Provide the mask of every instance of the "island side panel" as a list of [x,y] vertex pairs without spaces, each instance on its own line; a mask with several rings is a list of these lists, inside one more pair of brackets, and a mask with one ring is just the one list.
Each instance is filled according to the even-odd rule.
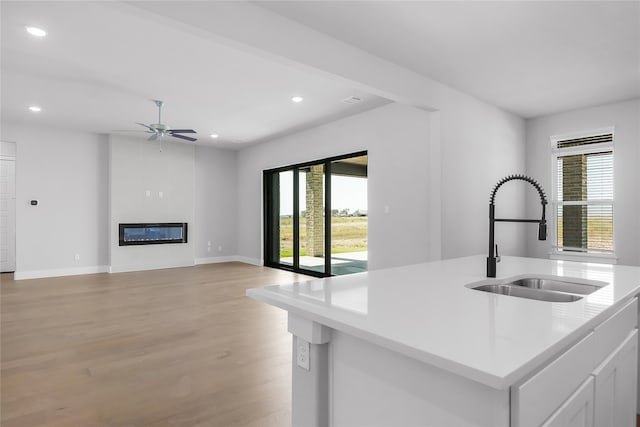
[[464,378],[344,333],[333,330],[329,350],[329,380],[331,425],[335,427],[350,426],[383,426],[396,427],[400,425],[440,426],[485,426],[492,427],[509,426],[509,389],[498,390]]
[[291,422],[293,427],[325,427],[329,425],[329,397],[328,348],[332,330],[325,326],[301,316],[288,312],[288,331],[293,335],[292,344],[292,403]]
[[309,364],[307,369],[298,365],[297,361],[298,355],[297,341],[302,338],[293,335],[292,390],[292,426],[301,427],[325,427],[329,425],[328,361],[328,344],[309,344],[309,351],[307,355]]

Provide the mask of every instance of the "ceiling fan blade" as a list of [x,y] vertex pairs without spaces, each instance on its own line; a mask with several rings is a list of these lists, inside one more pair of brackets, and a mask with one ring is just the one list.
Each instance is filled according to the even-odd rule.
[[194,138],[181,135],[177,134],[171,134],[172,137],[174,137],[187,140],[192,142],[197,140],[197,138]]
[[172,129],[167,132],[171,133],[197,133],[195,130],[191,129]]
[[155,132],[154,129],[147,125],[142,123],[136,122],[135,123],[137,124],[145,127],[150,130]]
[[149,137],[148,140],[150,141],[154,141],[158,138],[158,134],[156,133],[155,133]]

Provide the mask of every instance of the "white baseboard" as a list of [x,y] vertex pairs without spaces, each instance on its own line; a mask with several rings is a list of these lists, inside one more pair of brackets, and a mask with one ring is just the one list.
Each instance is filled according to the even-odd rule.
[[240,256],[235,256],[235,261],[253,265],[258,266],[263,266],[263,260],[259,259],[252,258]]
[[65,276],[91,274],[109,272],[109,266],[89,266],[87,267],[63,268],[59,269],[38,270],[28,271],[16,271],[14,274],[14,280],[22,280]]
[[121,266],[117,267],[107,266],[96,266],[56,269],[25,271],[16,271],[14,274],[14,280],[22,280],[42,278],[101,273],[113,273],[139,271],[170,268],[187,267],[192,265],[209,264],[229,262],[239,262],[257,266],[263,266],[263,260],[248,257],[238,256],[224,256],[222,257],[196,258],[193,264],[186,265],[182,264],[157,266]]
[[186,267],[190,267],[194,265],[193,261],[188,263],[181,262],[181,263],[168,264],[148,265],[133,265],[115,266],[110,266],[108,270],[109,273],[115,273],[130,272],[141,271],[156,270],[165,269]]
[[199,258],[194,259],[196,265],[203,264],[208,264],[230,262],[240,262],[244,263],[258,266],[262,266],[263,264],[262,260],[247,257],[239,256],[225,256],[221,257]]
[[233,262],[237,261],[237,257],[233,256],[224,256],[220,257],[195,258],[195,265],[209,264],[222,263],[229,262]]

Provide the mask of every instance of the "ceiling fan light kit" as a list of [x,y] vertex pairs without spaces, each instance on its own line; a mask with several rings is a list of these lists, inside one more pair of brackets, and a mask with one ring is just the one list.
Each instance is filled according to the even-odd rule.
[[164,101],[158,100],[154,100],[154,102],[158,108],[158,123],[149,125],[137,122],[135,123],[148,129],[145,131],[152,134],[147,140],[153,141],[165,136],[169,136],[185,140],[192,142],[198,139],[180,134],[187,133],[196,133],[196,131],[192,129],[172,129],[167,125],[162,123],[161,114],[162,108],[164,104]]

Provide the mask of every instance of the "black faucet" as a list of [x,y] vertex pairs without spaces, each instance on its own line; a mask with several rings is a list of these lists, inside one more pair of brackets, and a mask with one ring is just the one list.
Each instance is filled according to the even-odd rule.
[[[494,243],[495,238],[494,233],[495,222],[516,222],[539,223],[538,240],[546,240],[547,234],[545,211],[547,200],[544,191],[538,182],[528,176],[522,175],[510,175],[500,180],[494,187],[490,197],[489,214],[489,255],[487,258],[487,277],[496,277],[496,263],[500,261],[497,244]],[[528,182],[536,188],[540,196],[542,208],[542,216],[540,220],[534,219],[509,219],[495,218],[495,196],[498,189],[504,184],[513,180],[522,180]]]

